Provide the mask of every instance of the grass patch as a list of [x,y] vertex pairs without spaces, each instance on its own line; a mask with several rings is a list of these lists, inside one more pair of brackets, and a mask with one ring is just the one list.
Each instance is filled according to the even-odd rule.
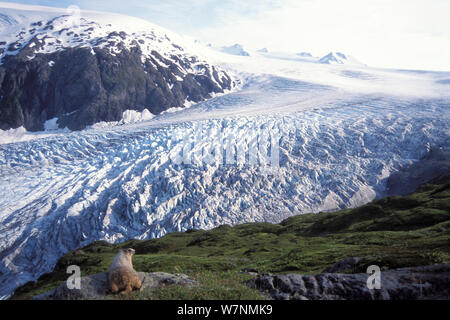
[[119,297],[119,299],[132,300],[263,300],[267,299],[265,296],[245,285],[245,284],[251,277],[247,275],[230,271],[220,272],[203,271],[190,274],[190,277],[194,279],[198,282],[197,286],[190,288],[182,286],[170,285],[160,288],[156,288],[140,291],[136,291],[128,295]]

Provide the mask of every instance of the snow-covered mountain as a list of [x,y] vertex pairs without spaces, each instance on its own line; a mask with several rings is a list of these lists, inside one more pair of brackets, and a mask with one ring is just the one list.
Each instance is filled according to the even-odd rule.
[[349,55],[346,55],[340,52],[331,52],[319,59],[318,62],[324,64],[335,64],[358,65],[362,65],[362,63],[357,60],[353,57]]
[[250,54],[246,51],[245,50],[242,45],[238,44],[233,44],[235,45],[227,46],[223,46],[219,48],[220,51],[231,55],[246,56],[250,56]]
[[302,57],[312,57],[312,55],[308,52],[301,52],[296,54],[299,56]]
[[0,116],[0,129],[16,128],[21,126],[34,131],[42,130],[46,121],[56,118],[59,128],[80,129],[100,121],[119,121],[126,110],[142,111],[146,109],[153,114],[158,114],[170,108],[177,108],[201,101],[234,88],[235,82],[224,70],[199,57],[184,39],[166,30],[140,19],[117,15],[56,9],[45,10],[35,7],[2,4],[0,8],[0,24],[0,80],[1,99]]
[[[77,132],[32,133],[19,129],[0,133],[0,262],[0,296],[8,296],[15,288],[52,270],[58,258],[67,252],[98,240],[119,242],[134,238],[143,239],[161,236],[168,232],[197,228],[209,229],[219,225],[259,221],[277,222],[292,215],[358,206],[386,193],[386,181],[391,174],[421,158],[435,147],[450,148],[450,73],[389,70],[347,65],[338,68],[294,55],[260,54],[244,58],[221,53],[208,48],[198,49],[198,57],[244,81],[240,90],[212,98],[176,112],[165,112],[155,115],[143,111],[122,113],[123,121],[95,125]],[[21,24],[24,18],[39,22],[40,11],[29,11],[13,17]],[[97,14],[90,18],[108,29],[108,20],[120,22],[120,18]],[[112,40],[126,45],[137,31],[128,31],[125,37],[114,35]],[[266,170],[265,161],[273,156],[279,163],[271,172]],[[149,59],[159,65],[158,70],[164,70],[162,58],[149,52]],[[94,47],[95,57],[87,46],[87,57],[96,59],[103,53]],[[152,44],[172,46],[163,37]],[[108,54],[121,55],[114,48],[104,47]],[[14,142],[16,133],[22,135],[24,142]],[[174,55],[186,53],[174,47]],[[121,18],[133,28],[130,18]],[[55,47],[59,37],[50,40]],[[60,63],[54,60],[53,71]],[[165,59],[176,62],[169,54]],[[2,133],[9,137],[4,142]]]
[[269,52],[267,48],[262,48],[258,50],[257,51],[257,52],[262,53],[268,53]]

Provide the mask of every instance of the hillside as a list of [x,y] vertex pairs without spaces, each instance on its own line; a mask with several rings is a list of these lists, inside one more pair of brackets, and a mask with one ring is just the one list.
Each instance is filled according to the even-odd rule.
[[422,186],[409,196],[394,196],[374,201],[358,208],[331,213],[307,214],[288,218],[279,224],[259,223],[249,223],[232,227],[225,225],[209,231],[192,230],[182,233],[171,233],[159,239],[140,241],[135,240],[115,245],[99,241],[81,249],[70,252],[59,260],[53,272],[40,277],[36,283],[31,282],[17,289],[12,299],[27,299],[56,287],[59,283],[67,278],[66,267],[73,264],[81,266],[83,276],[105,271],[119,248],[132,247],[136,249],[134,263],[136,270],[146,272],[161,271],[186,273],[201,282],[200,288],[188,289],[171,287],[161,288],[150,292],[134,293],[127,298],[134,299],[181,299],[254,299],[263,298],[244,284],[251,276],[240,271],[245,268],[255,269],[259,272],[282,273],[292,272],[307,274],[319,273],[343,258],[358,257],[363,258],[352,272],[364,272],[367,265],[376,264],[384,270],[401,267],[418,266],[450,262],[450,177],[442,177]]

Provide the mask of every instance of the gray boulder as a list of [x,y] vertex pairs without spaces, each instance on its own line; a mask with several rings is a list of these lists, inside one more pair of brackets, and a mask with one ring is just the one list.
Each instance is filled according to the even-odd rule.
[[343,259],[337,262],[332,266],[324,270],[323,273],[335,273],[342,272],[348,270],[354,270],[357,265],[361,260],[361,258],[356,257],[353,257],[349,258]]
[[[83,277],[81,279],[81,289],[68,289],[66,282],[65,282],[55,289],[49,292],[44,293],[33,298],[35,300],[100,300],[110,299],[115,297],[109,293],[108,286],[107,273],[105,272]],[[176,285],[192,287],[196,285],[196,281],[183,274],[170,274],[162,272],[156,272],[150,273],[138,272],[138,275],[142,282],[142,286],[141,291],[147,289],[161,287],[168,285]]]

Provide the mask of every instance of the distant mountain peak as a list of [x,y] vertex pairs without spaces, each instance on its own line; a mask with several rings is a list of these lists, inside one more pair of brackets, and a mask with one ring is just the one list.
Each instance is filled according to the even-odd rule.
[[320,58],[318,62],[324,64],[345,64],[355,65],[359,65],[363,64],[361,63],[353,57],[340,52],[331,52],[326,55],[321,58]]
[[244,49],[242,45],[237,43],[236,44],[229,46],[224,46],[220,48],[220,52],[221,51],[228,54],[242,56],[250,56],[250,54],[246,51]]
[[312,55],[308,52],[301,52],[296,54],[297,56],[306,57],[312,57]]

